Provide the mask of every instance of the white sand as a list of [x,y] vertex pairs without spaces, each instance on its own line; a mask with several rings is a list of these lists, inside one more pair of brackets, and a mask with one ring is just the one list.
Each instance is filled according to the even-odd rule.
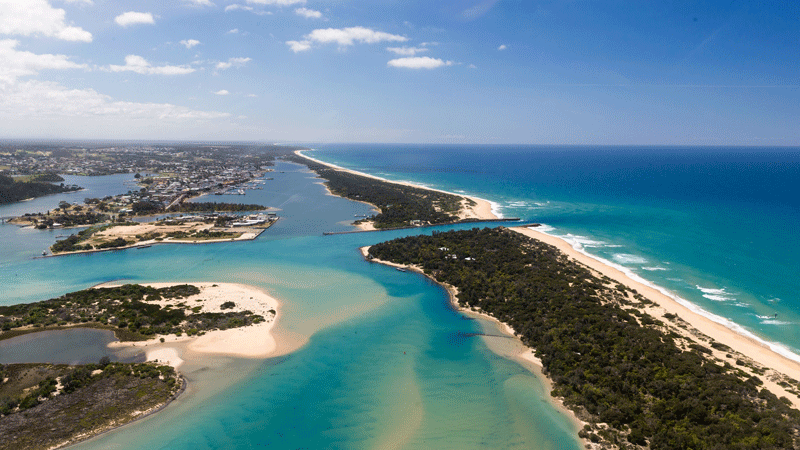
[[[655,307],[642,308],[645,312],[658,319],[667,322],[663,315],[667,313],[675,314],[701,333],[717,342],[727,345],[736,352],[768,369],[767,376],[759,376],[764,382],[764,386],[779,397],[784,396],[793,402],[794,407],[800,409],[800,399],[777,384],[782,374],[800,381],[800,364],[777,353],[764,344],[741,334],[694,311],[679,303],[674,299],[654,288],[632,279],[620,270],[605,264],[576,250],[564,240],[526,227],[513,227],[512,230],[554,246],[574,260],[587,267],[596,273],[606,276],[638,292],[648,299],[656,303]],[[688,332],[673,323],[673,328],[685,336],[695,340]],[[726,360],[726,352],[713,351],[714,356],[722,360]],[[735,364],[735,360],[727,359],[731,364]],[[737,366],[745,370],[749,370],[742,366]]]
[[[264,317],[265,321],[255,325],[225,330],[207,331],[204,335],[191,337],[185,335],[178,337],[174,335],[156,337],[147,341],[129,342],[115,342],[108,345],[112,347],[146,347],[147,360],[167,362],[177,368],[183,361],[181,357],[184,350],[200,354],[213,354],[249,358],[265,358],[275,352],[277,344],[271,332],[275,324],[280,305],[278,301],[259,288],[242,284],[201,282],[203,283],[152,283],[143,285],[159,288],[180,284],[191,284],[201,289],[199,294],[182,299],[161,300],[152,303],[162,305],[185,302],[187,310],[193,307],[201,306],[200,312],[224,312],[220,307],[225,301],[233,301],[236,307],[224,311],[230,312],[247,310]],[[97,287],[119,286],[119,283],[98,285]],[[166,342],[159,342],[162,337]],[[269,311],[274,310],[275,314]]]
[[[466,201],[462,202],[462,208],[458,215],[459,219],[466,219],[470,218],[484,220],[491,220],[500,218],[492,212],[492,204],[488,201],[477,197],[467,196],[446,191],[410,183],[394,181],[345,168],[316,159],[302,153],[302,150],[296,150],[294,153],[300,156],[333,169],[390,183],[433,191],[466,198],[473,201],[476,205],[468,205]],[[375,229],[370,224],[364,223],[358,227],[363,230],[370,230]]]

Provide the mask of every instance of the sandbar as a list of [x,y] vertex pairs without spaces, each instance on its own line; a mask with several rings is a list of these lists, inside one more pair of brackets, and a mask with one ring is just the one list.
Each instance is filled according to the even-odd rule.
[[[228,312],[248,310],[265,318],[264,322],[244,327],[209,331],[201,336],[177,336],[173,335],[157,336],[147,341],[127,342],[115,342],[108,345],[113,348],[131,347],[146,348],[145,353],[148,361],[165,362],[177,368],[182,364],[186,353],[228,356],[242,358],[265,358],[274,354],[277,348],[277,342],[271,332],[275,324],[280,307],[280,302],[260,288],[243,284],[200,282],[198,283],[150,283],[141,285],[161,288],[178,284],[190,284],[199,288],[201,293],[180,300],[191,307],[201,306],[200,312]],[[220,305],[231,300],[236,306],[232,309],[222,310]],[[172,299],[153,302],[162,305],[178,302]],[[118,283],[107,283],[95,287],[107,287],[118,286]]]

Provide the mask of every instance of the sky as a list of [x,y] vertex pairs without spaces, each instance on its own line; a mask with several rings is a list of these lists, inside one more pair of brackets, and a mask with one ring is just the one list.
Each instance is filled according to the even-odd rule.
[[0,138],[41,139],[227,140],[277,142],[331,142],[652,145],[721,145],[800,146],[800,1],[766,1],[492,0],[147,0],[0,0]]

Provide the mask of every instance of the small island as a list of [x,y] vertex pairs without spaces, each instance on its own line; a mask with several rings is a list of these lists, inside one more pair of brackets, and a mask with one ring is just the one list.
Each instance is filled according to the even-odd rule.
[[[246,285],[204,282],[187,284],[174,283],[106,285],[67,294],[57,298],[34,303],[0,307],[0,340],[38,331],[85,327],[112,330],[121,342],[111,343],[111,347],[139,347],[145,349],[147,363],[112,363],[105,357],[95,364],[73,366],[52,364],[0,364],[0,436],[0,450],[13,448],[54,449],[89,438],[160,410],[183,391],[185,381],[177,370],[187,354],[218,354],[250,358],[263,358],[275,352],[276,343],[271,333],[280,303],[260,289]],[[48,423],[45,430],[37,424]]]
[[256,214],[245,216],[215,214],[210,214],[174,217],[169,217],[153,222],[116,222],[99,225],[81,231],[53,244],[50,249],[54,255],[73,253],[123,249],[134,247],[145,247],[162,243],[207,243],[254,239],[278,220],[276,214]]

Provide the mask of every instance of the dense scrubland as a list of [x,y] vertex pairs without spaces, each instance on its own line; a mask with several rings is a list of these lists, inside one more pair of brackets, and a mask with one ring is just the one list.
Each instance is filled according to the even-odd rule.
[[[251,325],[263,322],[265,318],[250,311],[224,312],[202,312],[202,301],[187,303],[184,299],[201,293],[198,287],[191,285],[179,285],[161,288],[156,288],[133,284],[129,284],[117,287],[88,289],[67,294],[63,296],[45,301],[7,306],[0,306],[0,340],[30,332],[78,326],[113,330],[120,340],[131,341],[148,339],[156,335],[199,335],[211,330],[221,330]],[[171,300],[162,304],[158,303],[163,300]]]
[[[16,202],[26,199],[31,198],[58,193],[74,191],[81,189],[80,187],[60,184],[53,184],[47,181],[56,179],[49,174],[45,174],[39,177],[32,177],[30,181],[18,181],[11,177],[0,174],[0,204]],[[56,175],[61,181],[64,180]]]
[[183,379],[172,367],[150,363],[117,363],[104,358],[97,364],[78,365],[30,364],[0,364],[0,450],[10,449],[48,449],[73,441],[79,436],[88,437],[108,429],[122,425],[143,416],[145,412],[163,406],[178,394],[183,386]]
[[451,194],[387,182],[334,169],[299,156],[293,156],[288,159],[307,166],[321,177],[327,180],[326,184],[332,193],[346,198],[371,204],[379,208],[380,212],[369,218],[376,228],[392,228],[412,226],[416,223],[427,224],[439,224],[455,222],[459,220],[458,214],[463,200],[472,203],[469,199]]

